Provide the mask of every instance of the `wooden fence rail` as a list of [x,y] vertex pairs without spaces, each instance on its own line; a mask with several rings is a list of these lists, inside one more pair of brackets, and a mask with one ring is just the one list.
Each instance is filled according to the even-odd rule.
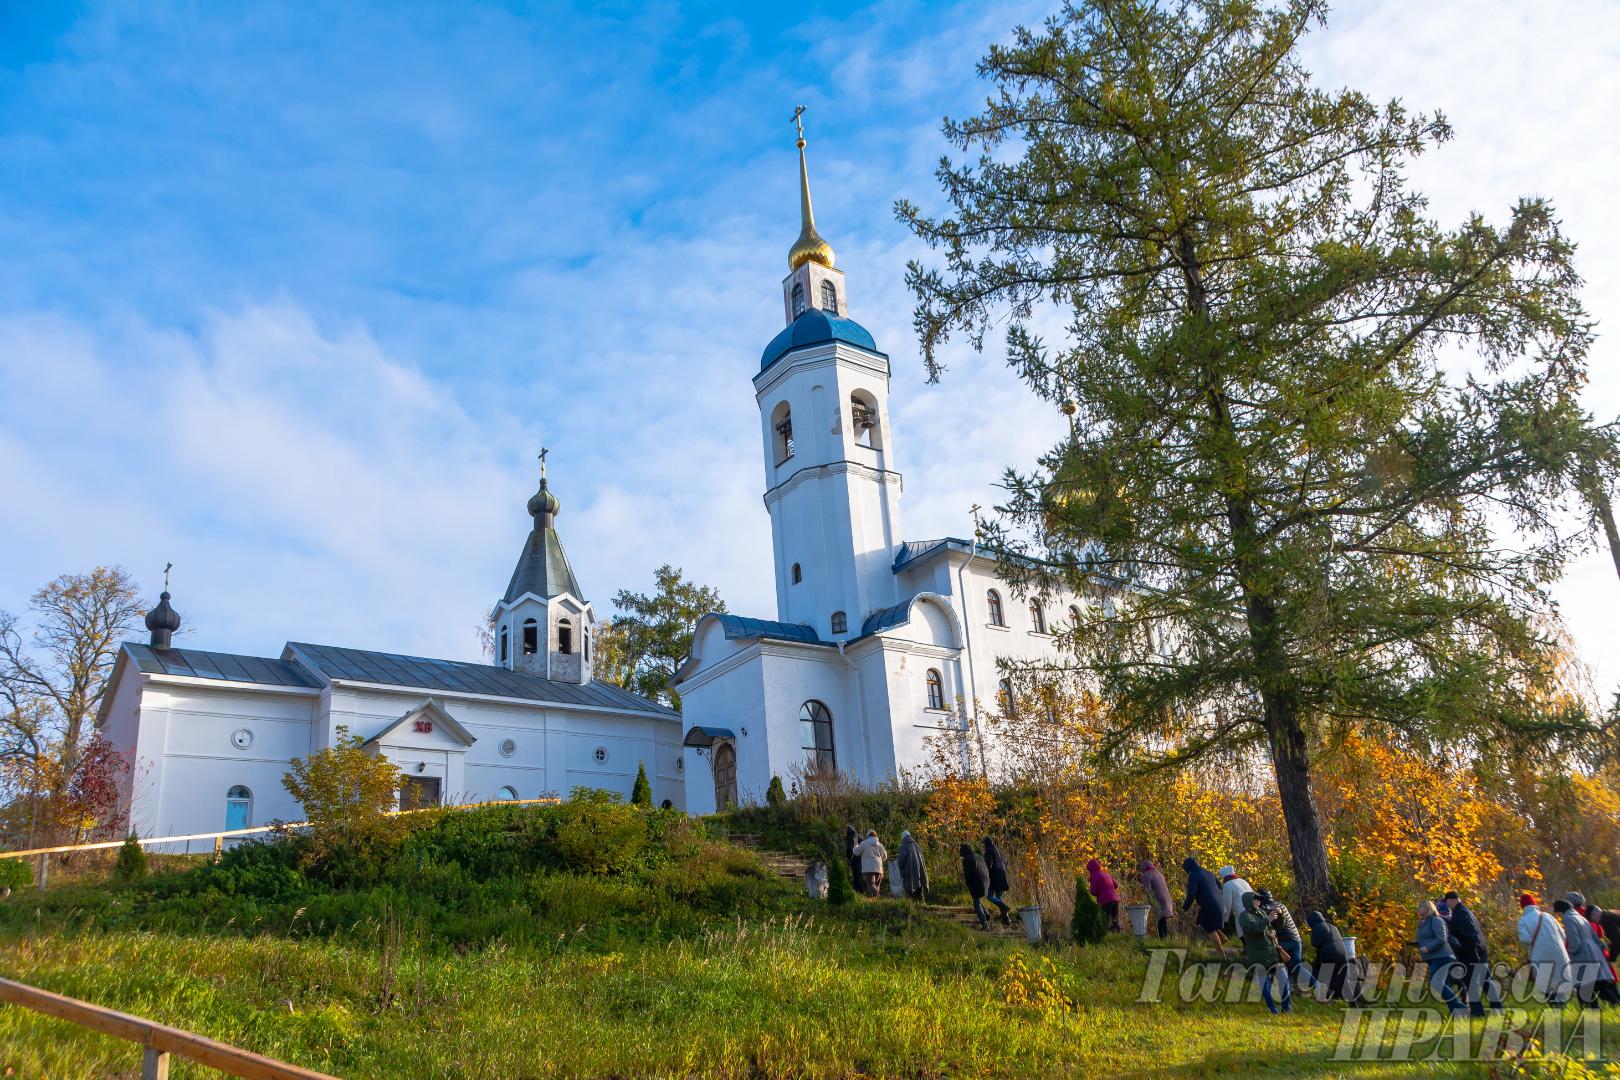
[[174,1054],[234,1076],[255,1080],[337,1080],[327,1074],[288,1064],[186,1031],[47,991],[0,977],[0,1002],[25,1007],[90,1029],[140,1044],[144,1049],[142,1080],[167,1080],[170,1054]]
[[[188,844],[193,841],[213,840],[213,851],[216,856],[222,852],[225,840],[269,833],[281,830],[296,830],[309,827],[307,821],[201,833],[156,837],[135,837],[136,842],[142,846],[178,843]],[[126,840],[107,841],[0,852],[0,858],[36,858],[36,886],[42,890],[46,887],[50,855],[112,849],[122,847]],[[395,814],[413,814],[442,809],[459,810],[490,806],[539,805],[558,805],[561,799],[548,797],[544,798],[460,804],[447,807],[432,807],[391,812]]]

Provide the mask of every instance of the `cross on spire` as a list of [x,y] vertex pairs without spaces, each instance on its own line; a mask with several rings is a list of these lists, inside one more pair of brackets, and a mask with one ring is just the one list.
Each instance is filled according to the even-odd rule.
[[543,446],[538,456],[540,463],[540,472],[542,481],[546,480],[546,460],[550,449]]
[[170,584],[170,572],[173,566],[172,562],[167,562],[164,569],[164,592],[168,593]]
[[802,115],[808,107],[804,105],[797,105],[794,110],[793,116],[790,121],[796,125],[797,135],[797,145],[801,148],[805,145],[804,132],[802,121]]

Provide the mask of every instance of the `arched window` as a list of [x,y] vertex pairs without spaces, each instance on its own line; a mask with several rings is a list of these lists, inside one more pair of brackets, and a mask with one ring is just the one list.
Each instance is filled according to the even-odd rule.
[[1015,701],[1011,683],[1009,679],[1004,678],[999,680],[997,693],[998,705],[1004,715],[1009,717],[1015,715]]
[[507,626],[502,626],[499,633],[499,657],[501,662],[506,662],[509,655],[509,630]]
[[1081,623],[1081,613],[1080,608],[1076,605],[1069,605],[1068,612],[1069,620],[1072,627],[1078,627]]
[[583,661],[588,664],[590,660],[591,638],[588,628],[582,628],[581,634]]
[[825,704],[812,700],[804,703],[800,713],[801,746],[806,755],[806,762],[819,774],[827,774],[836,770],[836,760],[834,746],[831,715]]
[[791,291],[792,314],[795,319],[805,311],[805,295],[802,283],[795,282]]
[[252,816],[251,812],[252,794],[248,787],[241,785],[234,785],[226,793],[226,817],[225,828],[229,830],[250,828]]
[[522,625],[522,655],[535,655],[538,651],[538,624],[534,618],[525,619]]
[[1000,593],[994,589],[989,589],[986,594],[989,620],[990,624],[996,626],[1006,626]]
[[495,799],[499,801],[515,801],[518,797],[516,790],[510,786],[503,786],[496,792]]
[[835,634],[839,634],[846,633],[848,629],[847,620],[847,614],[843,611],[835,611],[831,617],[831,631]]
[[792,457],[794,453],[794,441],[790,407],[785,401],[778,404],[772,414],[771,422],[772,424],[775,464],[780,465]]
[[1046,633],[1046,625],[1043,606],[1036,600],[1030,600],[1029,609],[1032,631],[1041,634]]
[[791,569],[791,580],[792,584],[799,584],[802,580],[802,573],[800,563],[793,563]]
[[573,629],[570,619],[563,618],[558,621],[558,652],[562,654],[571,654],[573,650]]
[[822,309],[834,315],[838,314],[838,307],[836,287],[831,280],[822,280],[820,288]]
[[927,696],[929,709],[941,710],[945,709],[943,683],[941,673],[936,669],[928,669],[926,676]]
[[865,391],[857,390],[851,394],[850,403],[852,432],[858,444],[876,449],[882,448],[878,406],[874,397]]

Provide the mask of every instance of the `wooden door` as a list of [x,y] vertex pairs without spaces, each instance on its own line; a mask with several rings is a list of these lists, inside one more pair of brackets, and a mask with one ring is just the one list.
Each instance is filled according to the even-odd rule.
[[736,756],[734,746],[729,742],[722,742],[715,746],[712,756],[712,768],[714,779],[717,810],[723,810],[738,803],[738,793],[736,775]]

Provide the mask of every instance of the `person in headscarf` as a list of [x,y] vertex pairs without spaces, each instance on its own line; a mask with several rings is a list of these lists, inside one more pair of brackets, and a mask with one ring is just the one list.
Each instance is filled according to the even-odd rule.
[[1350,959],[1340,930],[1320,911],[1313,910],[1307,913],[1307,923],[1314,955],[1312,967],[1312,976],[1330,999],[1342,999],[1353,1003],[1357,998],[1359,987],[1359,970],[1355,962]]
[[1121,929],[1119,918],[1119,896],[1117,884],[1114,879],[1103,867],[1099,859],[1091,858],[1086,865],[1088,876],[1088,889],[1108,917],[1110,930],[1117,931]]
[[1225,917],[1220,889],[1214,877],[1192,857],[1188,857],[1182,864],[1188,878],[1186,897],[1182,905],[1183,912],[1197,905],[1197,924],[1211,939],[1222,955],[1226,955]]
[[1566,949],[1569,955],[1571,981],[1583,1007],[1597,1009],[1600,1000],[1606,1004],[1620,1004],[1604,950],[1593,926],[1568,898],[1555,901],[1554,908],[1565,934]]
[[904,895],[915,900],[923,900],[929,883],[926,867],[920,846],[908,831],[903,831],[899,852],[899,870]]
[[1542,911],[1534,894],[1526,892],[1519,899],[1522,913],[1516,929],[1518,942],[1526,947],[1536,987],[1550,1005],[1561,1005],[1567,999],[1570,983],[1570,960],[1561,923],[1553,914]]
[[1163,874],[1151,860],[1143,860],[1138,867],[1140,881],[1157,914],[1158,938],[1163,939],[1168,937],[1169,921],[1174,912],[1173,899],[1167,882]]
[[[1243,958],[1252,976],[1260,981],[1262,998],[1272,1014],[1291,1011],[1291,982],[1281,962],[1282,954],[1269,920],[1260,909],[1258,896],[1251,890],[1241,898],[1237,927],[1243,946]],[[1280,1002],[1273,996],[1273,983],[1281,987]]]
[[1242,896],[1254,890],[1247,881],[1239,876],[1233,866],[1225,865],[1218,870],[1216,875],[1220,882],[1224,921],[1229,935],[1236,931],[1236,919],[1242,908]]
[[963,879],[971,898],[974,912],[981,930],[989,930],[988,915],[983,902],[988,890],[989,874],[984,859],[968,844],[962,843],[960,849]]
[[1438,913],[1436,904],[1430,900],[1422,900],[1417,906],[1416,942],[1420,955],[1428,967],[1430,988],[1454,1016],[1466,1013],[1466,1007],[1458,998],[1450,983],[1452,970],[1456,965],[1456,958],[1451,945],[1447,923]]
[[879,887],[884,871],[888,855],[875,830],[869,830],[866,837],[856,848],[856,855],[859,860],[865,892],[868,896],[875,897],[879,895]]
[[846,824],[845,840],[846,860],[850,868],[851,880],[855,887],[864,891],[864,882],[862,876],[860,859],[857,853],[857,848],[860,842],[860,836],[853,824]]
[[1484,1016],[1484,999],[1488,996],[1492,1011],[1501,1011],[1503,1007],[1499,986],[1491,975],[1488,948],[1482,927],[1474,913],[1455,891],[1448,891],[1443,898],[1450,913],[1449,926],[1453,950],[1466,975],[1465,996],[1472,1016]]
[[1000,917],[1003,925],[1011,925],[1009,905],[1004,901],[1004,897],[1010,886],[1007,866],[997,846],[990,837],[985,837],[982,842],[983,856],[988,875],[988,886],[985,898],[1000,909]]
[[1304,965],[1301,935],[1296,922],[1287,906],[1273,899],[1269,889],[1262,887],[1256,891],[1259,911],[1269,920],[1279,948],[1289,957],[1286,963],[1289,978],[1297,982],[1302,980],[1305,988],[1313,987],[1315,981],[1310,969]]
[[1589,909],[1589,915],[1602,927],[1604,936],[1608,943],[1611,961],[1620,960],[1620,911],[1597,909],[1597,914],[1592,914],[1592,909]]

